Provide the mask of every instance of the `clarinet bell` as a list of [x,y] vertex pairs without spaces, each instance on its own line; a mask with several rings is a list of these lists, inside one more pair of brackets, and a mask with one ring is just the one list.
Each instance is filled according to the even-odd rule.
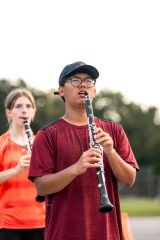
[[45,200],[45,196],[43,196],[37,195],[36,197],[36,201],[39,202],[44,202]]
[[113,206],[109,201],[108,203],[101,205],[100,204],[99,211],[99,212],[103,213],[110,212],[112,211],[114,207]]

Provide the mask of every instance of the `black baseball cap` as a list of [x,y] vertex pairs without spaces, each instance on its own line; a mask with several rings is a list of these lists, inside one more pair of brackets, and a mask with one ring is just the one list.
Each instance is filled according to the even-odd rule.
[[97,69],[96,68],[81,61],[76,61],[78,62],[75,62],[71,64],[66,65],[63,69],[59,77],[59,85],[62,86],[63,86],[65,82],[68,78],[76,73],[87,73],[95,80],[99,77],[99,73]]

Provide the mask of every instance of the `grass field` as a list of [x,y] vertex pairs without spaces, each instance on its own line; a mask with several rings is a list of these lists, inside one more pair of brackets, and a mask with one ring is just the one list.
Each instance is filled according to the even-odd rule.
[[122,213],[126,213],[130,216],[160,216],[160,199],[156,199],[140,198],[121,198],[121,207]]

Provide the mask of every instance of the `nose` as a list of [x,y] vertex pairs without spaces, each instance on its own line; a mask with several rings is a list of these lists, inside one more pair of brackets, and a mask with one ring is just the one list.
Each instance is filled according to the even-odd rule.
[[27,108],[24,104],[22,107],[22,112],[27,112]]
[[85,86],[86,88],[86,84],[85,80],[81,80],[81,82],[80,87]]

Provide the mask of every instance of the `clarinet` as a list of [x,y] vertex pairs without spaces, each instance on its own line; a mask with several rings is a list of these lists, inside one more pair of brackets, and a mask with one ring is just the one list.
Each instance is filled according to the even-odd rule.
[[32,140],[31,136],[31,132],[29,123],[27,119],[23,119],[24,129],[25,127],[25,132],[27,137],[28,143],[28,153],[31,153],[32,151],[32,147],[31,140]]
[[[27,137],[28,143],[28,151],[31,155],[32,149],[32,145],[31,141],[32,143],[31,132],[30,125],[27,119],[23,119],[24,129],[25,127],[25,132]],[[44,196],[37,195],[36,197],[36,201],[38,202],[42,202],[46,199],[45,198]]]
[[103,149],[101,145],[96,142],[95,133],[94,135],[94,130],[96,127],[94,120],[94,118],[92,106],[89,96],[87,92],[85,92],[85,100],[86,110],[88,118],[88,123],[90,142],[90,146],[101,150],[101,165],[98,167],[97,168],[98,183],[98,187],[100,192],[100,203],[99,212],[103,213],[112,211],[113,210],[113,206],[110,202],[108,195],[106,186],[105,181],[104,171],[103,156]]

